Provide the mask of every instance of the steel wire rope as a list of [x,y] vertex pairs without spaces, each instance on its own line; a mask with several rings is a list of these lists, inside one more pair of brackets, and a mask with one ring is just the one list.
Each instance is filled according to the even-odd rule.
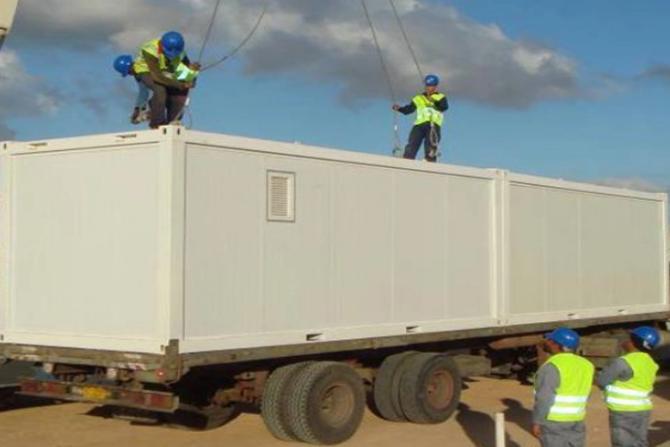
[[210,39],[216,19],[218,15],[218,12],[222,3],[222,0],[217,0],[210,20],[208,26],[203,42],[200,49],[197,61],[201,62],[203,56],[206,48]]
[[[200,73],[217,66],[236,55],[252,38],[259,28],[268,10],[269,4],[269,0],[266,0],[262,11],[250,32],[249,33],[234,50],[222,58],[201,68]],[[198,60],[201,60],[211,36],[213,29],[222,1],[223,0],[218,0],[213,11],[200,51]],[[187,128],[193,127],[194,123],[193,113],[190,102],[187,102],[183,107],[180,115],[188,114],[190,124]]]
[[[370,13],[365,0],[361,0],[361,4],[363,8],[372,36],[386,81],[388,86],[393,105],[397,103],[397,96],[394,88],[391,74],[383,53]],[[393,111],[393,141],[394,147],[393,152],[395,156],[397,151],[401,150],[401,146],[399,134],[399,125],[397,112]]]
[[241,42],[238,46],[233,49],[230,53],[219,59],[205,66],[201,69],[201,73],[215,67],[221,64],[227,60],[233,57],[246,46],[247,43],[251,40],[258,30],[263,20],[267,14],[269,7],[269,0],[265,0],[263,8],[259,16],[254,25],[250,31]]
[[409,50],[418,73],[421,83],[424,79],[424,73],[413,46],[407,32],[403,22],[400,16],[396,6],[394,0],[388,0],[391,6],[394,15],[402,34],[404,40]]

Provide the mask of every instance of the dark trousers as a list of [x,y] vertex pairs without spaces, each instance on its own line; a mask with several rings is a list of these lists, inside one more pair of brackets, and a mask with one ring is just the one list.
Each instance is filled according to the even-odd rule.
[[[437,154],[438,148],[431,145],[431,127],[430,123],[424,123],[419,125],[415,125],[410,132],[409,141],[405,149],[404,158],[409,159],[416,159],[418,151],[422,143],[424,144],[424,148],[426,160],[433,162],[437,162]],[[435,136],[438,144],[441,139],[441,127],[437,125],[434,125]]]
[[616,412],[610,411],[610,428],[613,447],[648,447],[648,429],[650,421],[651,411],[631,412]]
[[171,123],[179,118],[184,110],[189,91],[186,89],[179,89],[166,86],[155,82],[150,74],[144,74],[138,79],[154,93],[150,101],[151,114],[150,127],[154,128]]
[[542,447],[584,447],[586,444],[586,430],[584,422],[570,422],[562,423],[548,421],[542,425],[541,437],[540,439]]

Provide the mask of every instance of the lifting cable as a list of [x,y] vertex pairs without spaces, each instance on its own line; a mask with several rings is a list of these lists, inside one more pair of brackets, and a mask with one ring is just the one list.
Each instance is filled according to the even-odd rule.
[[409,38],[405,27],[400,16],[395,4],[394,0],[389,0],[392,9],[397,22],[400,29],[405,42],[410,52],[419,76],[421,83],[424,79],[424,73],[418,60],[418,58]]
[[[365,0],[361,0],[361,2],[372,36],[380,61],[382,69],[384,72],[385,78],[388,85],[390,96],[393,104],[397,104],[397,96],[393,84],[393,82],[389,68],[384,57],[374,25],[368,8]],[[399,151],[402,150],[400,141],[399,132],[398,114],[394,110],[393,115],[393,140],[394,146],[393,151],[394,155],[399,155]]]
[[[233,57],[248,43],[258,30],[268,11],[269,5],[269,0],[265,0],[263,8],[257,20],[251,30],[238,46],[233,49],[229,54],[201,68],[200,72],[204,72],[221,64],[227,60]],[[209,22],[198,56],[198,61],[201,61],[209,42],[220,8],[222,4],[222,0],[217,0]],[[191,128],[194,121],[189,101],[184,106],[181,115],[188,114]]]
[[[201,70],[201,72],[214,68],[223,63],[227,60],[235,56],[239,51],[243,49],[256,33],[268,12],[269,6],[269,0],[265,0],[261,13],[250,31],[237,47],[234,48],[230,53],[219,59],[205,66]],[[222,0],[217,0],[218,3],[213,16],[212,23],[213,23],[218,9],[218,5]]]
[[223,0],[217,0],[216,4],[213,11],[203,42],[200,49],[197,61],[201,62],[206,48],[208,44],[218,13],[220,7]]

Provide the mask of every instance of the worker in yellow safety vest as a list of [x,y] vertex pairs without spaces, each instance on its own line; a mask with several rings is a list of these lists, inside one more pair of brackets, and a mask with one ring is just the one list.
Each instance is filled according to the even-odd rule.
[[438,147],[441,137],[444,118],[444,113],[449,107],[446,95],[438,91],[440,80],[438,76],[431,74],[424,79],[425,91],[413,98],[410,104],[403,106],[396,104],[392,106],[393,110],[408,115],[416,112],[416,119],[409,138],[403,157],[407,159],[415,159],[422,143],[424,144],[425,160],[436,163],[438,154]]
[[586,439],[586,431],[584,422],[588,398],[593,384],[594,367],[591,362],[575,353],[581,340],[576,332],[568,328],[558,328],[545,336],[543,348],[551,357],[538,369],[535,381],[535,396],[532,432],[539,439],[543,447],[584,447]]
[[659,367],[649,353],[660,343],[660,334],[655,328],[644,326],[632,330],[628,339],[621,344],[625,354],[616,359],[600,372],[597,378],[597,385],[604,390],[605,400],[610,412],[610,422],[611,438],[613,447],[648,447],[648,430],[652,407],[650,398]]
[[154,128],[179,120],[186,106],[189,90],[194,87],[194,82],[200,70],[199,64],[192,64],[186,55],[184,38],[180,33],[172,31],[166,33],[159,39],[151,40],[142,46],[134,62],[133,71],[140,81],[153,92],[150,104],[151,114],[150,127]]

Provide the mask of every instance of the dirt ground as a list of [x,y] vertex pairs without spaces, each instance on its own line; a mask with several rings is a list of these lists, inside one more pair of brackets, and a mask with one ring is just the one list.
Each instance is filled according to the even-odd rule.
[[[274,439],[266,430],[260,417],[255,414],[244,414],[224,427],[206,432],[197,432],[161,427],[134,424],[124,421],[100,417],[91,405],[75,404],[43,405],[23,402],[0,410],[0,447],[115,447],[138,446],[184,447],[232,446],[239,447],[292,445]],[[343,446],[410,446],[414,447],[443,446],[494,446],[494,414],[502,410],[506,416],[507,447],[539,445],[528,432],[532,397],[531,388],[514,381],[483,378],[470,381],[462,397],[462,405],[454,417],[446,423],[435,426],[423,426],[382,421],[368,412],[358,433]],[[650,434],[651,446],[670,446],[670,377],[661,377],[656,389],[654,419]],[[595,389],[589,405],[588,423],[589,435],[587,446],[592,447],[609,446],[607,414],[599,392]]]

